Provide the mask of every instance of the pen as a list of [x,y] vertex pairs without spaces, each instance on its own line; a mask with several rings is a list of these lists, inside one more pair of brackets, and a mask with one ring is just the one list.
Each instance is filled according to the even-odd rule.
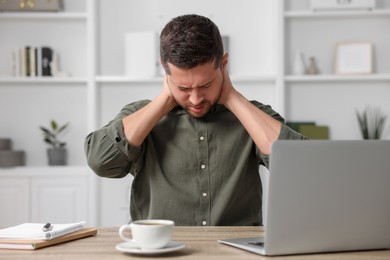
[[43,232],[46,232],[52,230],[53,226],[49,223],[47,223],[43,226],[43,230],[42,228]]

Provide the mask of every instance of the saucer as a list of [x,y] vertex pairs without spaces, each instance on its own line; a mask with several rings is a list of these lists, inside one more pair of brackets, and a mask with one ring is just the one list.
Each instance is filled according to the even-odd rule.
[[131,242],[124,242],[117,245],[116,246],[117,250],[125,253],[140,254],[148,255],[149,254],[159,254],[177,251],[185,247],[185,245],[179,242],[174,241],[170,241],[166,247],[158,249],[142,249],[135,244]]

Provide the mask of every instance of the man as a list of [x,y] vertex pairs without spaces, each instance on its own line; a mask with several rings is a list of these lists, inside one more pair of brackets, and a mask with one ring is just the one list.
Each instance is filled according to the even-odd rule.
[[283,124],[283,118],[270,107],[255,101],[249,102],[233,86],[226,69],[228,62],[228,53],[224,54],[221,37],[217,26],[208,18],[196,15],[183,15],[175,18],[166,25],[160,36],[160,50],[161,62],[166,72],[161,93],[151,101],[139,101],[125,106],[115,119],[102,128],[88,135],[85,142],[85,147],[88,163],[98,176],[120,178],[130,173],[134,176],[131,195],[130,212],[133,220],[154,218],[175,220],[176,225],[262,225],[262,193],[261,182],[258,171],[259,165],[268,165],[271,144],[278,139],[305,139],[305,137],[295,132]]

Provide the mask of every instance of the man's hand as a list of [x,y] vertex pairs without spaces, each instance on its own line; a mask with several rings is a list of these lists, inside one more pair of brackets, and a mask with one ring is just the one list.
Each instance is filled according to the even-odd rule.
[[228,103],[229,99],[233,98],[234,95],[238,94],[238,93],[234,87],[230,79],[230,77],[226,69],[223,72],[223,80],[222,87],[219,99],[218,98],[218,103],[223,104],[221,105],[227,106],[227,101]]
[[231,82],[230,78],[226,70],[224,72],[224,76],[223,85],[218,103],[222,104],[234,114],[238,118],[257,146],[263,153],[270,154],[270,149],[272,144],[278,137],[280,132],[281,126],[280,122],[279,122],[264,112],[259,109],[251,103],[235,89]]
[[144,141],[146,137],[161,118],[171,111],[177,104],[177,103],[172,94],[169,87],[167,76],[165,75],[163,83],[163,88],[161,94],[154,99],[147,105],[141,109],[127,116],[122,119],[124,133],[129,144],[136,146],[141,145]]
[[163,81],[163,88],[161,94],[162,95],[166,97],[167,97],[168,103],[168,104],[172,106],[172,108],[177,106],[178,104],[172,94],[168,80],[168,77],[165,73]]

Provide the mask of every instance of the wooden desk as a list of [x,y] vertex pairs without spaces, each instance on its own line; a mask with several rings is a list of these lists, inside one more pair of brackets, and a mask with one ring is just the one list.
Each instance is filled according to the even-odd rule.
[[[265,258],[274,260],[279,259],[359,259],[390,259],[390,250],[353,252],[341,253],[317,254],[280,257],[264,257],[222,244],[218,243],[217,240],[229,238],[257,236],[263,233],[262,227],[176,227],[174,235],[174,240],[184,243],[186,247],[179,251],[161,255],[156,257],[164,259],[192,259],[196,260],[217,259],[261,259]],[[95,260],[104,259],[114,260],[119,259],[150,259],[155,257],[127,254],[116,251],[115,246],[123,241],[118,237],[118,228],[99,228],[97,236],[82,239],[32,251],[20,250],[0,250],[0,259],[67,259],[76,260],[91,259]]]

